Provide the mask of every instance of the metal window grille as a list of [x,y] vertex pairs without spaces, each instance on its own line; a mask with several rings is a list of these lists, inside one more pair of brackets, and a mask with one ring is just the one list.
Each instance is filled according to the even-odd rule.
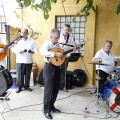
[[[77,16],[75,22],[72,21],[72,19],[76,16],[56,16],[55,18],[56,24],[55,22],[55,27],[61,31],[62,31],[62,29],[65,23],[66,24],[70,24],[70,25],[72,29],[70,33],[72,35],[73,35],[74,40],[75,38],[75,42],[76,42],[80,41],[78,42],[84,42],[85,34],[85,29],[86,17],[84,16]],[[82,55],[83,57],[84,55],[84,45],[80,50],[80,52]]]

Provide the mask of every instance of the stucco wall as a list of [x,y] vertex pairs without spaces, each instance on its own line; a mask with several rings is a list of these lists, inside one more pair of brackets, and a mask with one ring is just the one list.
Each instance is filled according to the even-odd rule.
[[[87,19],[85,33],[85,38],[89,38],[91,40],[85,44],[85,54],[82,60],[82,58],[80,58],[78,62],[69,64],[68,69],[72,71],[76,69],[80,69],[82,68],[82,64],[85,63],[83,68],[85,71],[88,77],[85,85],[90,86],[94,85],[95,79],[96,78],[95,74],[94,65],[90,64],[87,63],[92,61],[91,60],[95,53],[102,47],[105,40],[109,39],[113,41],[113,46],[112,50],[115,55],[118,56],[120,55],[119,50],[119,37],[120,29],[119,31],[120,23],[119,18],[120,20],[120,18],[116,13],[117,6],[120,2],[120,0],[114,1],[116,0],[104,0],[106,1],[100,0],[96,0],[94,3],[94,4],[96,8],[96,12],[95,14],[92,10],[90,14],[90,15]],[[31,8],[23,9],[22,11],[19,9],[15,10],[20,13],[27,22],[31,24],[32,28],[33,28],[43,34],[41,34],[41,35],[36,42],[38,46],[39,49],[41,45],[41,44],[48,38],[50,30],[55,27],[55,15],[65,15],[61,1],[62,0],[58,0],[58,3],[53,5],[52,9],[49,15],[50,15],[49,19],[47,20],[46,21],[43,17],[43,14],[41,10],[37,11],[29,9]],[[76,5],[74,1],[75,0],[67,0],[69,1],[65,1],[64,4],[67,16],[68,15],[75,15],[85,3],[85,0],[81,0],[80,4]],[[21,21],[15,18],[15,17],[12,12],[11,16],[14,16],[10,18],[9,19],[9,23],[12,27],[13,26],[25,27],[25,26],[24,22]],[[39,69],[39,73],[43,67],[44,62],[38,50],[38,53],[34,55],[34,57],[35,61],[38,63]],[[12,63],[10,64],[14,64],[16,63]],[[12,65],[13,67],[15,66],[13,65]]]

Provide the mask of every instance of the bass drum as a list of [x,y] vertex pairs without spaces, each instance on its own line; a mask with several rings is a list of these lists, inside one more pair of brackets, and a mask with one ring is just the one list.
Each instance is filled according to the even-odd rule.
[[10,72],[6,69],[4,68],[6,67],[0,66],[0,95],[3,95],[13,84],[13,80]]
[[102,91],[103,100],[106,101],[106,102],[112,111],[117,112],[115,113],[120,113],[120,83],[118,81],[114,80],[110,80],[106,82],[104,87]]

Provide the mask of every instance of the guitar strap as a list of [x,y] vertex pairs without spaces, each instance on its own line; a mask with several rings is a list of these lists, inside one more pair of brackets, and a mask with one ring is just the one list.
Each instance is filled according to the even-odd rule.
[[62,45],[62,47],[66,44],[67,44],[68,40],[70,35],[68,34],[67,38],[66,43]]

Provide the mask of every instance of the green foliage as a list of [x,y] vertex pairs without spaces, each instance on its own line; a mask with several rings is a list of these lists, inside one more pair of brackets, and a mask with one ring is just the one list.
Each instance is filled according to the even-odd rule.
[[90,14],[90,12],[88,12],[92,9],[95,13],[95,9],[93,4],[93,0],[87,0],[87,2],[85,6],[81,9],[78,15],[82,12],[83,13],[87,16],[91,15]]
[[117,14],[119,14],[120,12],[120,3],[117,8]]
[[[51,11],[51,3],[56,3],[58,1],[56,0],[42,0],[41,3],[37,4],[36,4],[33,2],[31,2],[31,6],[33,10],[33,8],[36,9],[38,12],[38,9],[42,9],[44,18],[47,20],[49,17],[49,11]],[[25,3],[24,5],[27,7]]]
[[76,0],[76,4],[80,3],[79,2],[79,0]]
[[33,59],[33,64],[32,65],[33,67],[37,66],[37,64]]
[[[31,6],[31,8],[37,10],[38,12],[38,9],[42,9],[44,18],[47,20],[49,17],[49,11],[51,11],[51,3],[57,3],[57,0],[40,0],[42,1],[38,4],[34,3],[34,0],[20,0],[16,0],[16,2],[21,2],[22,1],[25,8],[26,7]],[[93,4],[93,0],[87,0],[85,5],[78,13],[77,11],[77,15],[80,15],[80,13],[83,13],[87,16],[91,15],[90,14],[90,12],[89,12],[91,9],[95,12],[96,11]],[[117,14],[119,14],[120,12],[120,3],[117,8]],[[81,1],[79,0],[74,0],[76,3],[77,4]]]
[[22,20],[26,25],[28,29],[30,37],[32,37],[35,41],[39,36],[40,35],[42,34],[35,31],[31,28],[31,24],[28,24],[16,11],[13,11],[14,14],[15,12],[16,17]]

